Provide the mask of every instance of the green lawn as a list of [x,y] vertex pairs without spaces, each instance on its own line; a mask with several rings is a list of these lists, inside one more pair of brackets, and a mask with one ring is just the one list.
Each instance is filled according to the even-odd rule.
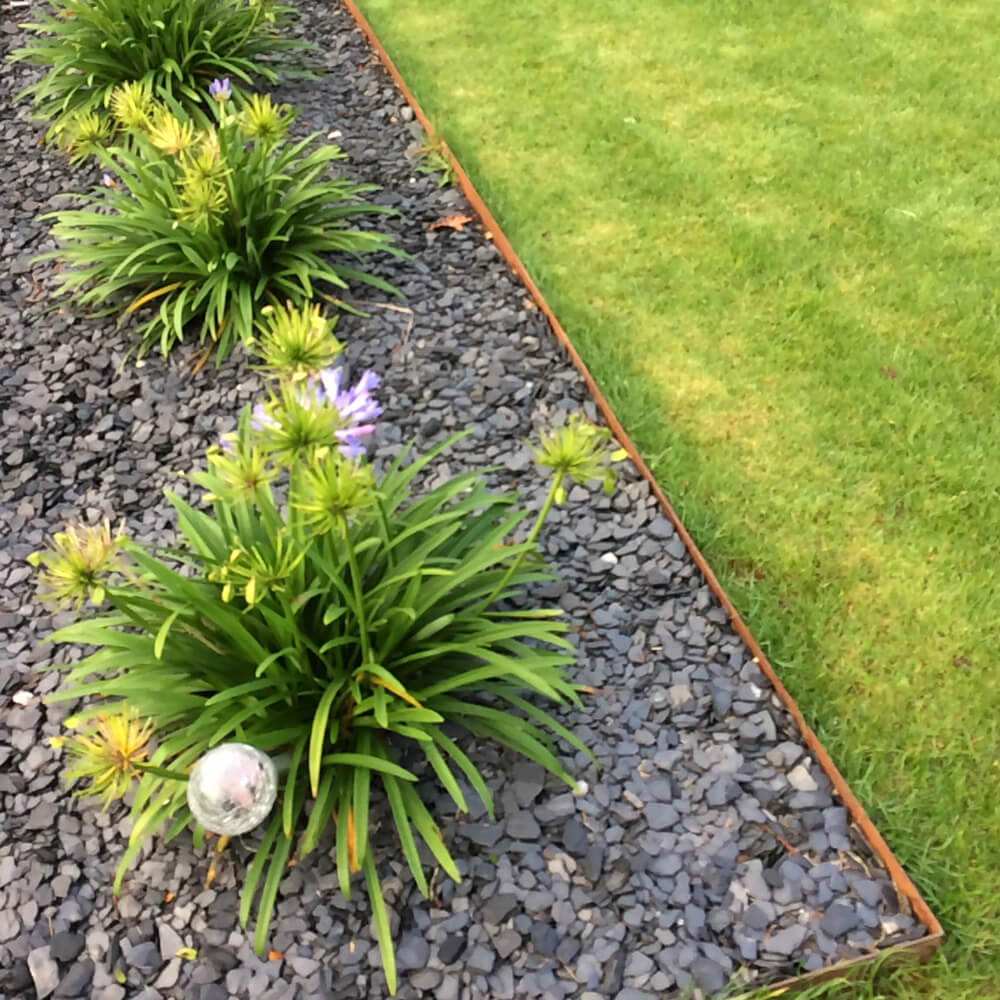
[[972,1000],[1000,996],[1000,726],[998,556],[1000,533],[1000,361],[998,349],[1000,194],[1000,6],[993,0],[697,0],[506,0],[361,0],[364,10],[443,137],[453,146],[755,633],[886,837],[947,928],[945,956],[891,996]]

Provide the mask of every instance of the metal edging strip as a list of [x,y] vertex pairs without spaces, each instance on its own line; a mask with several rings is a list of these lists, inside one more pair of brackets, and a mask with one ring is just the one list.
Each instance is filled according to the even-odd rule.
[[[606,422],[649,486],[740,636],[794,720],[803,737],[853,819],[887,869],[896,889],[906,897],[915,915],[929,931],[921,938],[866,956],[837,963],[826,968],[772,985],[773,989],[787,992],[817,982],[855,974],[877,960],[891,961],[894,955],[915,957],[927,962],[943,941],[944,930],[850,788],[757,643],[610,406],[571,340],[450,148],[442,140],[440,149],[451,164],[457,183],[512,271],[517,275],[548,322],[553,333],[580,374]],[[369,23],[353,0],[341,0],[428,135],[436,132]]]

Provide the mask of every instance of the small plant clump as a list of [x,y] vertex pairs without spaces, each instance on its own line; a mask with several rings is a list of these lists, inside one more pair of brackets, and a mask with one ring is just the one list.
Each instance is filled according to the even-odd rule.
[[439,172],[438,184],[439,188],[448,186],[455,183],[456,177],[454,168],[446,153],[446,147],[443,140],[435,135],[429,135],[423,144],[417,149],[416,154],[420,161],[416,167],[417,172],[427,175]]
[[189,108],[205,104],[204,86],[214,77],[230,77],[251,86],[260,82],[276,83],[280,69],[290,69],[289,58],[309,47],[305,42],[281,36],[293,11],[288,5],[268,0],[49,0],[48,9],[37,22],[23,25],[37,36],[12,54],[12,59],[47,68],[43,77],[18,96],[32,98],[36,118],[51,122],[48,139],[79,147],[81,136],[105,127],[114,91],[123,84],[137,81],[157,96],[172,99]]
[[[232,740],[285,759],[276,805],[245,878],[240,915],[246,925],[258,894],[255,946],[263,950],[279,883],[292,856],[305,857],[332,828],[340,888],[349,897],[353,874],[363,872],[390,988],[396,989],[391,936],[370,840],[372,791],[379,785],[401,849],[420,890],[429,892],[418,841],[453,879],[460,873],[415,785],[421,767],[436,777],[460,811],[468,810],[462,779],[493,809],[489,788],[454,731],[496,741],[536,761],[575,789],[579,786],[554,753],[552,734],[586,754],[584,744],[536,703],[576,704],[579,692],[564,670],[575,658],[558,610],[525,606],[528,586],[550,578],[536,544],[547,511],[563,499],[566,481],[613,483],[607,433],[578,418],[542,437],[537,456],[553,477],[547,499],[523,542],[512,536],[529,515],[514,494],[487,490],[481,472],[465,472],[419,493],[414,483],[451,441],[416,456],[410,448],[380,473],[368,463],[364,448],[382,414],[376,374],[367,371],[351,386],[329,362],[341,350],[331,326],[314,308],[285,305],[264,313],[255,345],[271,380],[267,398],[242,413],[237,430],[207,452],[207,468],[191,474],[212,509],[201,511],[170,493],[182,539],[170,554],[154,553],[117,533],[95,561],[83,531],[66,531],[38,561],[45,567],[44,588],[64,601],[107,600],[112,610],[61,629],[52,639],[95,646],[98,651],[67,670],[70,683],[55,699],[99,698],[78,719],[122,717],[127,730],[88,749],[87,765],[69,773],[92,781],[92,791],[113,796],[135,777],[131,839],[119,866],[115,888],[147,839],[166,823],[168,842],[192,823],[185,787],[190,769],[210,748]],[[133,749],[102,768],[108,742]],[[156,748],[145,758],[145,743],[151,732]]]
[[366,271],[327,259],[327,254],[356,255],[381,251],[402,256],[386,235],[349,226],[359,216],[389,211],[362,199],[375,188],[326,175],[329,164],[344,157],[337,146],[316,143],[317,135],[292,142],[285,137],[295,113],[286,105],[275,105],[269,96],[253,95],[238,107],[229,79],[216,80],[208,88],[212,112],[197,119],[186,116],[176,103],[157,99],[146,84],[129,83],[111,92],[110,105],[119,140],[109,148],[102,148],[103,135],[89,133],[72,144],[78,156],[94,154],[105,168],[104,185],[88,196],[89,208],[52,212],[58,249],[48,254],[72,266],[63,276],[63,290],[78,292],[80,303],[127,315],[150,305],[153,315],[143,324],[141,354],[157,343],[165,355],[192,324],[198,324],[200,341],[214,342],[220,359],[238,342],[250,342],[258,310],[290,300],[296,306],[312,299],[324,285],[340,290],[354,279],[393,293],[392,286]]

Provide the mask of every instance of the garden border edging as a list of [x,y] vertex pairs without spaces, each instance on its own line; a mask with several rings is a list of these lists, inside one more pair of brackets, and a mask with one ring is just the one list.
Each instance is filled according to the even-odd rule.
[[[943,928],[857,799],[754,638],[610,406],[566,332],[453,152],[442,139],[439,150],[451,166],[457,185],[472,206],[500,254],[521,281],[544,316],[552,332],[583,379],[592,398],[619,443],[640,472],[730,620],[793,719],[799,731],[853,819],[887,869],[898,892],[905,897],[928,933],[920,938],[865,957],[843,961],[805,975],[770,984],[771,990],[789,992],[832,979],[864,975],[874,963],[928,962],[944,940]],[[435,134],[430,121],[354,0],[341,0],[427,134]]]

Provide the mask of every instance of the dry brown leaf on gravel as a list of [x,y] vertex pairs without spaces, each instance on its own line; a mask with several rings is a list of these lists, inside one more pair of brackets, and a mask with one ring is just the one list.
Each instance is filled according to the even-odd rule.
[[448,228],[461,232],[464,228],[464,226],[474,221],[472,217],[462,214],[452,214],[437,220],[431,223],[427,226],[427,231],[434,231],[439,229]]

